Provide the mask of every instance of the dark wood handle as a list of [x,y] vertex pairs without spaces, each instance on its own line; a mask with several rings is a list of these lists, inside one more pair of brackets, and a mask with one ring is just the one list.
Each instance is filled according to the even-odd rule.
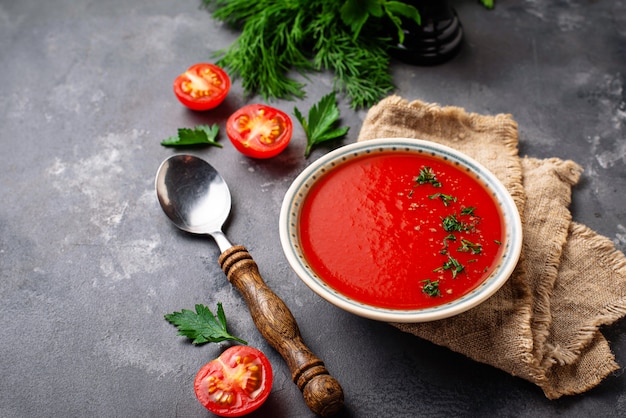
[[323,362],[305,345],[294,317],[284,302],[269,288],[260,275],[257,264],[244,246],[233,246],[220,255],[219,262],[228,279],[241,293],[247,304],[254,322],[262,335],[281,355],[285,359],[292,374],[292,378],[303,394],[307,406],[316,414],[325,417],[333,415],[342,408],[344,399],[343,391],[339,383],[330,375]]

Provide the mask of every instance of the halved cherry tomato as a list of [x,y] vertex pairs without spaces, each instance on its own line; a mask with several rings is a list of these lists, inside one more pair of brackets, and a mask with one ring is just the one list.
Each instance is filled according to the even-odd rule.
[[263,104],[251,104],[241,108],[229,117],[226,126],[227,135],[237,150],[247,156],[260,159],[274,157],[286,148],[291,139],[292,133],[292,122],[289,116],[280,110]]
[[255,348],[247,346],[233,346],[224,351],[219,357],[203,366],[197,374],[194,383],[195,394],[198,399],[208,410],[217,415],[225,417],[238,417],[254,411],[264,403],[271,391],[273,379],[272,369],[269,361],[263,353]]
[[194,110],[207,110],[212,109],[219,105],[226,97],[230,89],[231,84],[230,79],[224,70],[217,66],[209,63],[199,63],[192,66],[186,71],[175,79],[173,86],[175,95],[183,105]]

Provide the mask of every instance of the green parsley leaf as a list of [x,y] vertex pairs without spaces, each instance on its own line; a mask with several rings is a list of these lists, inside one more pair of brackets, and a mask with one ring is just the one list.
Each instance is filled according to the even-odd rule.
[[421,26],[421,17],[419,11],[413,6],[402,1],[385,1],[384,3],[385,11],[388,17],[395,26],[396,26],[398,34],[398,39],[400,44],[404,44],[404,37],[405,33],[402,26],[402,21],[399,15],[412,20],[417,24]]
[[226,317],[221,303],[218,302],[217,319],[209,308],[201,304],[195,304],[195,312],[185,309],[180,312],[175,312],[164,316],[166,320],[177,327],[179,331],[178,335],[184,336],[190,338],[193,344],[201,344],[209,342],[235,341],[243,344],[247,344],[247,342],[229,334],[226,328]]
[[178,129],[178,135],[169,137],[168,139],[162,141],[160,145],[172,147],[195,145],[212,145],[220,148],[223,146],[216,141],[219,131],[219,127],[216,123],[211,126],[207,125],[197,125],[194,129],[184,128]]
[[493,9],[494,5],[494,0],[480,0],[480,1],[483,5],[485,7],[488,9]]
[[370,16],[380,18],[386,15],[391,22],[396,26],[400,43],[404,43],[404,32],[402,26],[402,21],[400,16],[413,20],[419,25],[421,24],[421,18],[418,10],[413,6],[401,1],[385,0],[346,0],[340,10],[340,16],[343,22],[352,30],[354,39],[358,38],[364,25]]
[[335,126],[339,118],[340,114],[339,109],[336,103],[335,93],[331,92],[320,99],[320,101],[311,107],[308,113],[308,121],[303,115],[297,107],[294,107],[294,114],[302,126],[307,138],[307,145],[305,151],[305,157],[309,157],[312,147],[322,142],[342,137],[349,131],[349,127],[336,128]]
[[341,18],[344,23],[349,26],[354,33],[354,39],[356,39],[359,35],[363,26],[368,19],[370,15],[377,17],[381,17],[383,14],[383,10],[379,1],[377,0],[347,0],[341,8],[340,13]]

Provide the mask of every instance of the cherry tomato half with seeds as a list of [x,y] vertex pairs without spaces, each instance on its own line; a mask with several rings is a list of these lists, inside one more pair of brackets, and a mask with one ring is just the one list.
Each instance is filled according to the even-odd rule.
[[237,150],[249,157],[262,159],[274,157],[284,150],[290,142],[293,128],[292,121],[288,115],[280,110],[263,104],[251,104],[241,108],[229,117],[226,126],[227,135]]
[[201,111],[212,109],[224,101],[230,89],[231,84],[230,79],[224,70],[214,64],[206,63],[199,63],[192,66],[176,78],[173,85],[174,92],[179,101],[188,108]]
[[214,414],[225,417],[238,417],[249,413],[257,409],[265,402],[271,391],[273,380],[273,375],[270,362],[262,352],[255,348],[247,346],[233,346],[224,351],[219,357],[203,366],[196,375],[194,383],[195,394],[201,404]]

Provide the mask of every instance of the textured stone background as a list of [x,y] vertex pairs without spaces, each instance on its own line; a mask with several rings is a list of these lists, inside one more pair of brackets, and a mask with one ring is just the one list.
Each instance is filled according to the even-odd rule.
[[[268,353],[276,374],[271,399],[253,416],[310,417],[283,361],[258,334],[239,295],[227,282],[217,264],[218,250],[210,238],[197,238],[177,231],[161,212],[154,194],[154,175],[161,161],[174,152],[158,145],[178,128],[224,121],[237,107],[261,98],[245,98],[237,80],[225,104],[204,115],[184,110],[171,93],[172,80],[193,62],[211,60],[212,53],[233,43],[238,34],[214,21],[198,0],[47,0],[0,0],[0,192],[0,316],[3,325],[0,340],[0,417],[70,416],[135,417],[208,416],[193,395],[192,380],[200,366],[220,353],[224,345],[191,346],[163,318],[163,314],[200,304],[224,303],[231,331]],[[392,69],[399,95],[487,114],[511,113],[519,123],[521,155],[571,159],[586,168],[581,183],[574,189],[573,218],[609,237],[624,252],[626,244],[626,2],[617,0],[499,1],[492,12],[469,0],[453,1],[467,34],[463,51],[451,62],[435,67],[414,67],[394,62]],[[231,241],[248,246],[268,284],[283,298],[298,320],[305,340],[342,384],[346,393],[346,417],[474,416],[619,416],[626,408],[626,377],[620,372],[586,395],[549,402],[532,384],[400,332],[390,326],[350,315],[323,301],[302,284],[288,266],[280,247],[277,222],[282,198],[291,181],[309,163],[341,142],[318,148],[307,161],[303,157],[304,135],[297,125],[293,141],[283,154],[269,161],[253,161],[238,154],[223,135],[224,147],[192,151],[215,164],[231,187],[234,207],[225,229]],[[289,114],[295,105],[304,110],[331,90],[332,75],[319,73],[308,80],[308,97],[302,102],[273,102]],[[620,364],[626,365],[626,325],[623,321],[605,330]],[[343,143],[354,142],[366,110],[353,111],[341,100],[342,121],[352,129]]]

